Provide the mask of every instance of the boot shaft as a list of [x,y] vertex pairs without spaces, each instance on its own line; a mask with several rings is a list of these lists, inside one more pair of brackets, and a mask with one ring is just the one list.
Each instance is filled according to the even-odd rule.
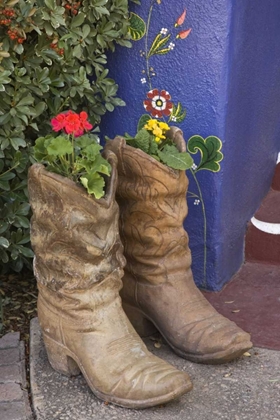
[[115,197],[115,191],[117,182],[116,159],[109,154],[112,168],[111,176],[107,181],[105,198],[97,200],[89,195],[83,188],[72,181],[59,175],[46,171],[42,165],[36,164],[30,168],[28,182],[30,202],[33,213],[31,221],[31,242],[36,256],[34,260],[34,270],[38,281],[53,290],[72,290],[89,288],[93,284],[104,280],[113,272],[117,270],[121,273],[125,262],[122,254],[123,248],[119,238],[118,223],[119,212]]
[[[124,245],[124,251],[127,262],[126,271],[135,276],[139,281],[157,284],[189,268],[191,264],[191,256],[188,244],[188,236],[183,227],[183,222],[187,214],[186,196],[188,185],[188,181],[185,171],[174,170],[159,162],[142,151],[128,146],[123,138],[118,137],[107,144],[106,148],[114,151],[118,158],[118,165],[119,179],[117,191],[117,200],[120,207],[120,229],[121,239]],[[173,136],[178,138],[178,132],[174,131]]]

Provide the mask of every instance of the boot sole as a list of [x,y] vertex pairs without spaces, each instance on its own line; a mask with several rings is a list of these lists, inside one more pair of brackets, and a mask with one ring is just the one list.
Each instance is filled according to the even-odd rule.
[[[147,321],[151,323],[163,337],[167,343],[173,350],[176,354],[183,358],[192,362],[204,364],[223,364],[231,361],[241,356],[254,345],[250,341],[238,346],[233,347],[229,350],[224,350],[219,352],[208,354],[197,355],[192,353],[188,353],[178,348],[172,344],[166,336],[157,325],[154,321],[153,321],[145,314],[138,308],[128,304],[123,303],[123,308],[135,329],[141,337],[148,336],[152,334],[153,329],[143,321]],[[147,334],[144,333],[143,326],[145,326],[147,332],[150,332]],[[140,317],[142,317],[141,321],[139,322]],[[134,315],[133,317],[132,312]]]
[[[101,392],[93,386],[82,365],[77,358],[75,354],[71,352],[68,348],[57,342],[45,334],[43,334],[43,338],[45,345],[49,361],[53,369],[62,374],[67,376],[78,375],[81,371],[89,387],[95,396],[101,400],[124,408],[139,409],[143,409],[167,403],[178,398],[191,390],[192,386],[191,382],[169,393],[162,396],[139,401],[128,399],[123,399]],[[55,353],[52,353],[52,349],[55,349]],[[70,363],[71,369],[69,366]],[[68,359],[72,359],[72,361]]]

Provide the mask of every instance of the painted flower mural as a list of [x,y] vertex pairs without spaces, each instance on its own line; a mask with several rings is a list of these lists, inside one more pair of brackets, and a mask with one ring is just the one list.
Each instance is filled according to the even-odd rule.
[[169,93],[165,90],[158,91],[160,90],[156,89],[153,89],[147,93],[147,100],[144,100],[144,106],[147,112],[156,118],[161,118],[164,116],[168,116],[170,115],[172,111],[173,105],[171,101],[171,97]]
[[[162,0],[151,0],[146,22],[137,14],[131,12],[130,21],[130,34],[132,39],[136,41],[144,38],[144,49],[140,51],[140,55],[144,62],[142,73],[141,82],[144,88],[148,85],[149,91],[145,93],[146,97],[143,101],[143,105],[146,112],[140,119],[148,120],[148,118],[161,120],[165,122],[179,124],[183,122],[187,115],[187,111],[184,105],[178,100],[171,99],[171,94],[167,91],[166,86],[160,87],[160,80],[157,80],[157,87],[152,86],[157,73],[155,69],[158,60],[163,58],[168,54],[172,54],[174,50],[180,47],[181,41],[186,42],[192,32],[192,28],[188,27],[183,28],[187,21],[187,8],[185,8],[179,16],[173,20],[170,28],[164,26],[158,21],[157,15],[153,21],[153,14],[157,7],[161,7]],[[194,135],[187,142],[187,149],[189,153],[195,155],[200,154],[200,162],[199,157],[189,170],[197,188],[197,193],[188,191],[188,197],[193,203],[197,207],[201,208],[203,219],[203,234],[204,250],[203,254],[204,280],[202,286],[206,287],[207,283],[207,275],[206,271],[207,263],[207,223],[205,206],[202,191],[197,177],[197,173],[202,170],[206,170],[217,173],[220,169],[220,163],[223,158],[221,140],[215,136],[210,136],[205,139],[198,135]],[[159,25],[156,35],[151,35],[151,26],[154,29],[157,24]]]

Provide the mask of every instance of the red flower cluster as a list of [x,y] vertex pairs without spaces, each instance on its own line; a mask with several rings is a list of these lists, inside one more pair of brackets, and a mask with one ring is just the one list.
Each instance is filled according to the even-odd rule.
[[51,120],[51,124],[54,131],[58,131],[62,130],[68,134],[73,134],[77,137],[83,135],[85,130],[86,132],[94,127],[87,121],[89,115],[84,111],[80,112],[80,114],[75,113],[70,110],[66,112],[58,114],[56,117]]

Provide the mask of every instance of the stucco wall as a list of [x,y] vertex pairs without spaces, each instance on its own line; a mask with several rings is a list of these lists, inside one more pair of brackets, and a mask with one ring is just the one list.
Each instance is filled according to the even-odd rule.
[[[219,290],[239,267],[243,258],[243,245],[246,222],[254,212],[269,186],[279,146],[279,123],[277,101],[280,97],[279,53],[275,53],[279,43],[280,3],[272,0],[252,4],[251,0],[228,1],[220,0],[189,1],[179,0],[175,2],[142,0],[141,6],[133,5],[133,11],[147,23],[151,4],[153,5],[148,36],[134,42],[132,49],[119,48],[110,58],[110,73],[119,85],[119,95],[127,102],[127,107],[117,109],[102,121],[102,133],[110,137],[127,132],[135,134],[138,119],[145,111],[143,103],[150,88],[147,77],[145,50],[162,28],[167,29],[170,36],[167,46],[172,42],[174,46],[168,53],[151,57],[149,63],[155,75],[151,77],[152,88],[168,90],[175,104],[180,102],[187,111],[186,117],[180,124],[172,123],[183,129],[186,139],[198,133],[205,138],[211,135],[219,137],[223,144],[222,151],[225,157],[220,163],[220,171],[200,170],[193,175],[189,170],[190,186],[189,190],[200,198],[199,203],[194,196],[188,195],[189,214],[185,226],[190,236],[190,243],[193,259],[193,271],[197,284],[211,290]],[[186,7],[187,13],[183,25],[175,28],[174,24]],[[191,28],[191,33],[184,39],[176,38],[179,32]],[[200,161],[200,153],[193,155],[196,164]]]

